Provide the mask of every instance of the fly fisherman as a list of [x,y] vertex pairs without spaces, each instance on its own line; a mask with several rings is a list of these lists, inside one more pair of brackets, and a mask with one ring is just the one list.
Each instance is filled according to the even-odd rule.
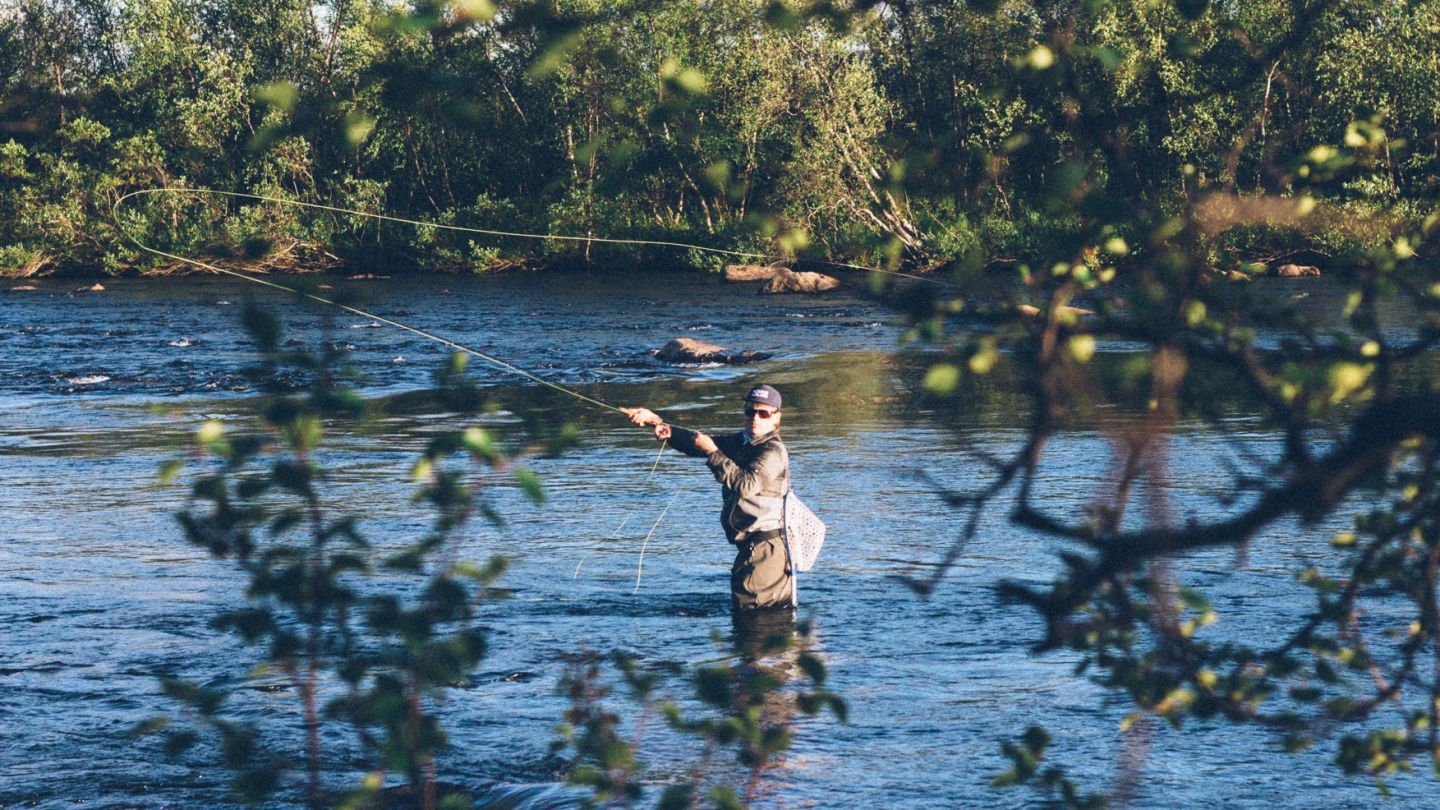
[[781,393],[769,385],[755,385],[744,398],[745,431],[713,438],[705,433],[670,427],[653,411],[644,408],[622,409],[635,425],[653,427],[657,439],[669,440],[675,449],[692,457],[707,457],[706,464],[722,487],[721,523],[728,540],[738,548],[731,570],[732,605],[736,611],[789,607],[794,605],[794,586],[782,532],[784,497],[790,488],[787,450],[779,437]]

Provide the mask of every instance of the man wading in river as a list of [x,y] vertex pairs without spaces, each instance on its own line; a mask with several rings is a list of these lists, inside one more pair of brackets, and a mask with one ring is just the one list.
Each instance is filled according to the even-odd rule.
[[622,409],[635,425],[654,427],[657,439],[668,439],[677,450],[691,456],[708,458],[706,463],[722,487],[721,523],[728,540],[738,548],[731,572],[732,606],[738,611],[790,607],[794,605],[794,580],[790,571],[782,532],[784,496],[790,488],[787,450],[779,437],[781,394],[768,384],[753,387],[744,399],[745,428],[744,432],[713,438],[701,432],[669,427],[657,414],[645,408]]

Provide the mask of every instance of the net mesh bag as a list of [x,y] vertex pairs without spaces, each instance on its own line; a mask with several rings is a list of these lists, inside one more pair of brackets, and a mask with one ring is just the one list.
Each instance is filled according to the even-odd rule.
[[792,491],[785,496],[783,514],[785,536],[794,568],[801,572],[809,571],[817,558],[825,538],[826,530],[825,524],[807,507],[798,498]]

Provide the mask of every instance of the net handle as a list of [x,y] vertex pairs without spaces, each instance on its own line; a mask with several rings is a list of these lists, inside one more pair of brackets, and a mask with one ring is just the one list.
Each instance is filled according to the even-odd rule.
[[791,608],[798,608],[799,604],[798,597],[798,567],[794,559],[791,547],[788,515],[789,511],[788,504],[793,494],[793,485],[787,491],[782,498],[782,532],[787,558],[787,566],[792,582]]

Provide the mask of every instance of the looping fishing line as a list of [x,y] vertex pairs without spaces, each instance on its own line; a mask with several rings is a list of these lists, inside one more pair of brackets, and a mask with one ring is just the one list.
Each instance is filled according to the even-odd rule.
[[[668,247],[748,259],[771,261],[784,258],[761,253],[732,250],[670,241],[526,233],[427,222],[384,214],[255,194],[210,189],[166,187],[133,191],[118,198],[112,206],[112,219],[118,231],[144,252],[296,295],[389,326],[403,330],[461,352],[602,409],[627,415],[625,410],[560,384],[545,379],[501,359],[428,331],[321,296],[196,259],[171,253],[147,245],[126,230],[120,219],[120,208],[131,198],[155,194],[209,196],[276,204],[316,210],[414,226],[483,236],[625,245]],[[934,278],[844,262],[821,261],[817,262],[831,267],[887,274],[950,287],[955,285]],[[639,589],[645,550],[651,537],[679,495],[677,491],[645,536],[638,563],[635,590]],[[652,477],[666,448],[662,442],[661,451],[646,478]],[[629,519],[628,515],[607,540],[616,537]],[[576,577],[584,560],[583,556],[575,571]]]
[[651,537],[660,523],[678,498],[681,492],[677,490],[660,514],[645,537],[640,552],[637,567],[636,581],[632,591],[632,595],[638,592],[641,582],[641,578],[643,571],[643,561],[645,552]]
[[[662,441],[659,451],[645,479],[644,483],[648,485],[665,453],[668,446],[668,439]],[[617,538],[634,513],[626,515],[619,525],[601,542],[608,542]],[[581,567],[591,554],[587,551],[578,562],[572,575],[572,582],[578,577]],[[643,567],[643,557],[644,549],[642,545],[640,561],[640,566]],[[637,589],[639,580],[637,570]],[[652,534],[655,529],[652,525]]]

